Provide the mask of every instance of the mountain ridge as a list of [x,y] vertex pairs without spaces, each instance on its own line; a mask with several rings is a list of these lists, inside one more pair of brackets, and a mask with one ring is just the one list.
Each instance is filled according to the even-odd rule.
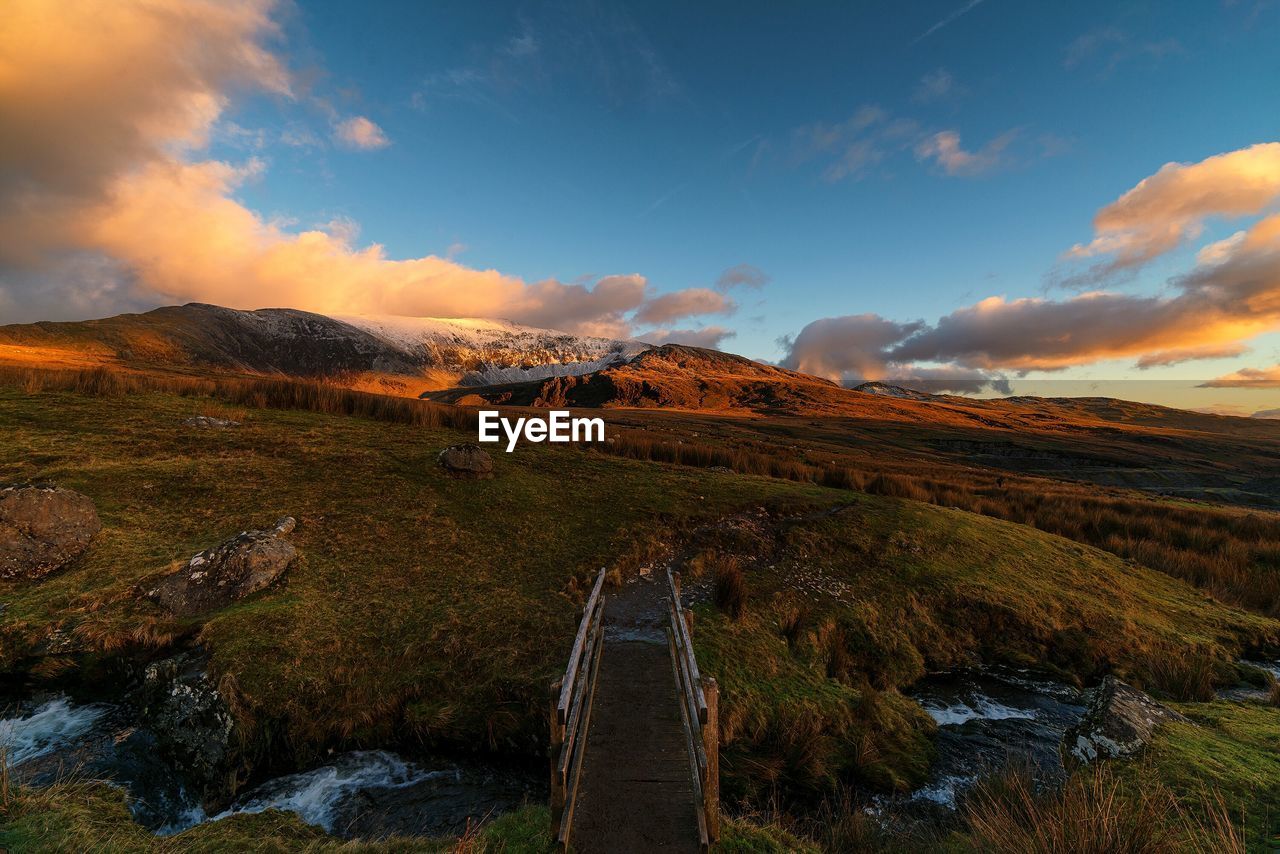
[[[571,334],[502,321],[473,319],[332,316],[283,307],[244,311],[199,302],[94,320],[63,322],[48,321],[0,327],[0,346],[28,350],[29,360],[133,363],[161,367],[209,367],[224,370],[315,378],[343,377],[353,386],[371,385],[393,393],[416,394],[428,389],[526,379],[593,371],[625,359],[650,346],[641,342]],[[10,359],[20,359],[21,353],[9,352]]]

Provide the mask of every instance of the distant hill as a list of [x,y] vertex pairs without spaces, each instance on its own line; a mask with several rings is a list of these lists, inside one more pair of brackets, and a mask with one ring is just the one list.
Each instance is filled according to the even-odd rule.
[[351,386],[369,386],[394,393],[416,394],[426,389],[525,380],[593,371],[629,358],[649,346],[639,342],[580,336],[495,320],[386,317],[334,317],[290,309],[243,311],[195,303],[97,320],[77,322],[45,322],[0,327],[0,360],[76,365],[107,362],[146,367],[203,368],[304,377],[341,377]]
[[605,407],[656,408],[707,411],[768,413],[837,412],[855,393],[827,380],[758,362],[740,356],[688,346],[670,344],[643,351],[631,359],[588,374],[549,378],[539,381],[447,390],[423,395],[439,401],[553,407]]
[[582,336],[490,319],[383,316],[331,316],[290,309],[237,310],[195,303],[96,320],[0,326],[0,363],[80,368],[104,363],[140,371],[225,372],[322,378],[346,387],[455,403],[683,411],[758,416],[844,417],[883,423],[1078,434],[1167,428],[1275,439],[1276,420],[1215,415],[1109,398],[975,398],[935,394],[873,381],[850,389],[824,379],[723,352],[673,344],[656,347],[639,341]]

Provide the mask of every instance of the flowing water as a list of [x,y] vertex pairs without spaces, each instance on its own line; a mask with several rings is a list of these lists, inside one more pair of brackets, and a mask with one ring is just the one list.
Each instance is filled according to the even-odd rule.
[[44,786],[63,778],[103,779],[127,789],[135,819],[163,836],[238,813],[254,813],[275,809],[293,812],[306,822],[347,838],[378,838],[393,834],[428,836],[461,834],[473,823],[520,806],[523,802],[545,800],[545,782],[528,770],[440,760],[418,763],[384,750],[359,751],[338,755],[329,763],[307,771],[270,779],[240,796],[228,809],[210,816],[184,786],[177,774],[160,760],[154,736],[132,719],[128,707],[109,704],[78,705],[63,695],[20,703],[0,721],[0,745],[18,782]]
[[1011,763],[1031,765],[1040,781],[1055,782],[1066,776],[1058,750],[1064,731],[1082,717],[1084,708],[1080,692],[1070,686],[1024,671],[1000,668],[934,674],[918,682],[910,692],[938,725],[936,741],[937,755],[928,783],[907,796],[908,803],[954,809],[959,796],[982,776]]
[[71,743],[90,731],[98,720],[108,712],[108,707],[96,704],[74,707],[66,697],[57,696],[36,704],[29,704],[25,715],[20,708],[14,717],[0,718],[0,745],[9,764],[15,766],[55,750],[60,746]]

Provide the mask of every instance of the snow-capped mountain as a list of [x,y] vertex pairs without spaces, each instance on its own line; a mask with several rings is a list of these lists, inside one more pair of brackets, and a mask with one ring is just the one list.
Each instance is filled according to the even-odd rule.
[[289,309],[245,311],[194,303],[91,321],[0,326],[0,343],[93,355],[96,359],[129,363],[211,366],[239,371],[313,377],[343,377],[361,386],[365,380],[406,393],[463,385],[488,385],[585,374],[627,361],[650,346],[637,341],[574,335],[559,331],[524,326],[507,321],[467,318],[416,318],[392,316],[331,316]]
[[470,386],[499,384],[584,374],[627,361],[650,346],[637,341],[574,335],[554,330],[523,326],[509,321],[472,318],[417,318],[398,316],[337,316],[333,319],[353,326],[404,352],[408,358],[430,365],[466,371],[459,380],[459,385]]

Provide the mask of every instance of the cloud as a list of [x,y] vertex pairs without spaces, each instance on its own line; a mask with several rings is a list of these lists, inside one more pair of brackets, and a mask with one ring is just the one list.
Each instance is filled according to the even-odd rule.
[[1009,394],[1007,381],[1001,376],[985,371],[952,365],[921,365],[906,363],[894,357],[893,350],[896,345],[928,328],[923,322],[898,323],[874,314],[863,314],[821,319],[810,323],[793,339],[785,339],[781,342],[788,352],[780,363],[783,367],[808,373],[851,386],[867,381],[877,381],[935,392],[976,393],[989,386]]
[[772,279],[769,275],[756,266],[746,263],[741,263],[723,270],[715,284],[716,289],[723,291],[728,291],[736,287],[759,290]]
[[791,160],[796,164],[812,160],[827,162],[821,177],[830,183],[847,179],[860,180],[868,175],[872,168],[895,152],[909,146],[919,134],[919,126],[913,119],[892,117],[880,106],[870,104],[859,107],[849,119],[833,124],[818,122],[796,128],[792,133]]
[[1208,388],[1280,388],[1280,364],[1271,367],[1258,369],[1250,368],[1244,368],[1230,374],[1202,383],[1199,387]]
[[[646,306],[650,288],[645,277],[638,274],[604,276],[591,285],[567,284],[551,279],[525,286],[521,294],[513,299],[506,314],[494,313],[481,316],[506,316],[537,326],[552,327],[572,332],[610,337],[628,337],[631,333],[631,323],[626,316],[629,311]],[[679,296],[678,291],[664,296]]]
[[[1053,371],[1107,359],[1132,358],[1145,368],[1203,358],[1224,358],[1244,353],[1243,341],[1280,328],[1280,213],[1257,220],[1242,233],[1208,246],[1193,269],[1170,280],[1168,291],[1148,296],[1095,290],[1062,300],[993,296],[954,311],[932,323],[898,324],[871,314],[811,322],[793,341],[787,340],[787,365],[832,378],[853,374],[876,378],[923,363],[980,371]],[[1208,214],[1241,216],[1260,212],[1280,194],[1280,144],[1271,143],[1211,157],[1199,163],[1167,165],[1098,213],[1091,253],[1114,252],[1113,260],[1154,257],[1184,241]],[[1265,385],[1275,381],[1280,369],[1246,370],[1212,381],[1208,386]]]
[[637,335],[640,340],[659,345],[666,344],[677,344],[708,349],[720,349],[724,339],[736,336],[736,332],[724,327],[712,325],[695,329],[657,329]]
[[1143,355],[1136,361],[1135,366],[1140,369],[1168,366],[1196,360],[1204,360],[1237,357],[1247,352],[1248,348],[1240,344],[1226,344],[1194,348],[1182,348],[1155,352]]
[[[37,0],[10,0],[0,32],[0,126],[0,300],[7,320],[78,317],[145,308],[167,302],[203,301],[241,308],[288,306],[329,313],[500,317],[575,332],[628,335],[637,309],[650,318],[676,319],[685,309],[722,310],[728,299],[706,289],[657,296],[641,275],[604,276],[591,283],[529,282],[494,270],[476,270],[434,255],[393,260],[379,244],[358,245],[358,225],[345,219],[307,230],[293,230],[285,218],[266,219],[237,200],[236,192],[265,173],[266,161],[227,162],[200,158],[234,92],[252,90],[291,100],[295,88],[284,63],[268,46],[279,37],[270,0],[77,0],[55,5]],[[386,139],[372,122],[359,116],[344,123],[351,143],[367,149]]]
[[376,150],[389,146],[390,142],[381,127],[364,116],[355,116],[337,124],[334,130],[335,140],[341,145],[348,148],[362,150]]
[[690,288],[661,295],[645,303],[635,314],[635,321],[639,323],[652,324],[665,324],[686,317],[711,314],[728,314],[736,310],[736,304],[722,293],[706,288]]
[[214,0],[127,2],[8,0],[0,33],[0,128],[0,261],[31,260],[65,230],[61,226],[88,204],[104,201],[120,176],[137,166],[204,145],[232,90],[251,88],[289,98],[292,84],[282,63],[263,45],[278,35],[268,2],[221,2]]
[[915,149],[917,157],[922,160],[932,159],[950,176],[975,176],[987,173],[1008,163],[1006,149],[1019,135],[1020,129],[1014,128],[991,140],[978,151],[967,151],[962,148],[959,134],[954,131],[944,131],[936,133],[918,144]]
[[[934,163],[943,173],[954,176],[975,176],[1060,155],[1070,150],[1070,141],[1051,133],[1027,134],[1025,128],[1015,127],[1000,134],[975,151],[964,149],[958,131],[947,129],[935,131],[925,129],[915,118],[891,115],[878,105],[868,104],[860,107],[845,121],[833,123],[817,122],[795,128],[791,135],[791,161],[793,166],[812,161],[823,164],[822,179],[833,183],[845,180],[859,181],[873,174],[880,165],[907,154],[914,154],[917,161]],[[952,92],[958,91],[944,70],[924,78],[936,93],[945,87]]]
[[943,67],[922,76],[911,99],[918,103],[928,103],[944,99],[951,95],[959,94],[962,90],[955,81],[952,74]]
[[425,110],[447,102],[469,103],[497,113],[516,123],[528,93],[544,92],[553,85],[585,88],[591,96],[613,107],[634,104],[656,105],[682,95],[683,87],[639,23],[624,4],[607,0],[567,0],[522,10],[520,32],[503,40],[473,48],[469,62],[428,75],[411,98],[412,105]]
[[[1099,270],[1103,275],[1137,267],[1201,234],[1205,220],[1213,216],[1234,217],[1258,214],[1280,197],[1280,142],[1272,142],[1213,156],[1194,164],[1170,162],[1098,212],[1094,220],[1095,235],[1091,243],[1074,245],[1067,254],[1071,258],[1086,258],[1104,254],[1113,258]],[[1222,261],[1232,254],[1227,243],[1212,244],[1202,261]]]
[[866,380],[876,380],[886,375],[889,369],[889,348],[925,327],[923,323],[898,323],[874,314],[862,314],[819,319],[806,325],[795,338],[783,342],[789,351],[780,364],[785,367],[840,382],[850,377]]
[[1099,77],[1108,77],[1124,62],[1134,59],[1145,58],[1153,62],[1185,52],[1178,39],[1170,38],[1154,41],[1135,41],[1116,26],[1104,26],[1089,31],[1074,39],[1066,48],[1063,61],[1064,68],[1071,70],[1094,64],[1099,68]]

